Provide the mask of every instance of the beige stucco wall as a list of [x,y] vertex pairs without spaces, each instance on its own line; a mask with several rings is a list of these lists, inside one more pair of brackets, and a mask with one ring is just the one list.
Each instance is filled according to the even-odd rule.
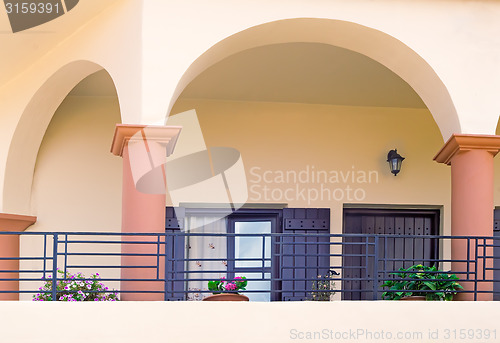
[[[92,108],[88,99],[67,99],[59,109],[80,117],[53,122],[40,149],[39,142],[54,111],[75,82],[102,67],[110,71],[118,91],[123,121],[129,123],[159,124],[163,122],[169,109],[182,89],[178,83],[185,75],[194,76],[225,55],[215,48],[214,56],[196,70],[189,69],[199,57],[228,38],[250,28],[276,21],[306,17],[344,21],[355,27],[348,35],[319,30],[321,35],[310,37],[318,31],[285,31],[290,41],[334,38],[339,45],[359,48],[397,72],[406,80],[410,75],[418,79],[419,71],[401,55],[388,53],[396,40],[421,58],[453,100],[460,125],[450,124],[447,131],[457,128],[466,133],[492,133],[498,116],[500,80],[497,64],[500,50],[497,19],[500,6],[492,1],[463,2],[401,1],[397,7],[391,1],[329,2],[294,2],[285,7],[278,3],[260,1],[250,8],[244,3],[236,5],[226,1],[192,4],[154,0],[144,2],[131,0],[120,2],[87,23],[43,56],[33,61],[33,65],[0,87],[1,112],[0,119],[0,211],[38,215],[38,223],[30,230],[119,230],[121,159],[113,158],[108,152],[114,124],[120,121],[117,100],[94,99],[90,102],[100,103],[99,111]],[[376,172],[377,182],[340,182],[327,186],[346,191],[348,186],[358,190],[358,198],[345,196],[338,200],[304,200],[298,193],[289,200],[271,196],[270,201],[296,206],[330,207],[332,211],[332,227],[339,233],[342,226],[342,209],[345,204],[416,205],[443,206],[443,233],[449,233],[450,168],[431,161],[444,142],[429,111],[387,108],[356,108],[319,105],[229,102],[180,99],[171,113],[195,108],[198,112],[208,146],[233,146],[242,152],[248,178],[250,201],[256,203],[268,202],[260,192],[265,185],[255,179],[266,172],[300,172],[308,167],[331,172]],[[394,178],[390,173],[385,159],[387,151],[395,147],[406,157],[401,174]],[[236,51],[259,45],[251,34],[230,47]],[[418,83],[418,92],[425,100],[434,90],[434,84]],[[495,204],[500,206],[500,166],[497,158]],[[271,189],[286,190],[297,185],[274,181],[266,185]],[[94,134],[94,124],[104,120],[111,129]],[[441,118],[445,126],[456,119],[453,113],[443,111]],[[61,77],[48,87],[46,82],[61,70],[73,77]],[[3,178],[8,166],[14,159],[16,166],[8,172],[17,183]],[[312,182],[298,185],[311,189],[322,186]],[[97,179],[92,177],[92,166],[100,172]],[[67,175],[56,174],[66,167],[70,167]],[[387,34],[389,40],[370,40]],[[15,131],[19,134],[16,142],[22,144],[12,144]],[[70,136],[64,128],[77,128]],[[27,253],[29,245],[23,242],[23,254]],[[88,64],[71,62],[80,60],[94,61]]]
[[[432,159],[443,143],[437,127],[427,110],[395,108],[351,107],[281,103],[237,102],[184,99],[175,104],[174,112],[180,112],[190,109],[196,110],[207,147],[223,146],[237,148],[241,153],[247,176],[249,203],[285,203],[290,207],[326,207],[332,210],[332,232],[340,233],[342,229],[342,210],[344,206],[377,204],[388,208],[400,205],[414,206],[429,205],[438,207],[443,206],[443,225],[442,233],[449,234],[450,171],[447,166],[436,163]],[[405,158],[401,172],[395,177],[391,174],[386,160],[388,151],[395,148]],[[313,170],[328,172],[328,180],[313,180]],[[299,179],[294,183],[293,175]]]
[[[500,6],[496,1],[462,1],[430,2],[425,0],[393,2],[384,0],[347,2],[338,0],[326,3],[322,1],[295,1],[283,6],[281,2],[258,1],[249,6],[247,2],[235,4],[226,0],[209,3],[198,1],[190,3],[155,0],[145,1],[118,1],[56,44],[42,57],[33,53],[33,61],[22,60],[31,68],[12,67],[23,71],[0,87],[0,97],[2,105],[0,145],[0,211],[28,215],[32,169],[41,137],[53,111],[73,84],[67,85],[60,79],[54,87],[43,88],[44,83],[65,66],[75,61],[91,61],[96,63],[88,72],[79,70],[75,78],[83,78],[100,66],[109,71],[117,87],[123,121],[127,123],[161,124],[188,81],[228,54],[264,44],[300,41],[319,42],[341,46],[363,53],[385,65],[413,86],[436,117],[445,140],[452,132],[477,133],[493,133],[499,110],[500,71],[497,66],[500,53],[498,17]],[[261,25],[309,17],[311,21],[307,31],[297,27],[272,26],[271,32],[260,30]],[[20,118],[26,115],[41,119],[37,129],[25,131],[23,126],[32,124],[29,118],[19,125]],[[25,144],[17,144],[25,132],[30,132]],[[11,145],[14,132],[18,132],[17,143]],[[33,99],[38,106],[28,106]],[[439,97],[433,97],[439,87]],[[20,39],[19,46],[27,45]],[[77,68],[86,68],[77,63]]]
[[495,302],[419,302],[385,301],[371,302],[354,301],[350,302],[277,302],[273,303],[203,302],[132,302],[64,303],[4,302],[0,314],[2,325],[2,342],[8,343],[35,342],[106,342],[110,343],[165,342],[181,343],[235,341],[243,343],[265,342],[271,343],[294,342],[490,342],[500,342],[497,320],[500,314],[500,307]]
[[[140,113],[141,57],[140,41],[141,33],[141,1],[136,0],[112,1],[109,7],[94,17],[90,18],[76,30],[68,30],[67,34],[50,47],[49,51],[40,56],[36,53],[27,52],[26,56],[33,56],[31,60],[23,58],[18,60],[22,67],[12,66],[13,69],[21,69],[20,73],[4,84],[0,84],[0,102],[2,110],[0,117],[0,190],[3,194],[0,198],[0,211],[9,213],[30,214],[30,191],[34,166],[41,141],[52,116],[69,91],[85,77],[103,68],[108,71],[115,84],[120,100],[120,112],[124,122],[137,122]],[[35,46],[39,44],[36,37],[51,35],[51,31],[64,31],[64,27],[56,26],[49,29],[44,25],[26,32],[3,35],[0,40],[0,46],[5,38],[10,47],[16,47],[16,41],[21,52],[28,46]],[[28,36],[34,37],[32,41],[26,40]],[[17,49],[13,49],[12,53],[18,53]]]
[[[213,3],[200,2],[176,2],[175,6],[162,0],[152,0],[144,3],[143,14],[145,19],[143,27],[144,64],[143,75],[143,118],[152,121],[169,103],[170,99],[163,94],[175,94],[170,107],[183,90],[177,88],[181,79],[194,77],[213,63],[229,54],[256,46],[287,41],[314,41],[341,46],[363,53],[387,66],[415,88],[429,108],[434,107],[439,109],[439,115],[445,140],[451,133],[461,130],[465,133],[493,133],[500,106],[496,97],[500,89],[500,71],[495,66],[500,54],[498,29],[500,25],[496,19],[500,12],[500,4],[495,1],[401,1],[395,6],[393,1],[380,0],[342,1],[298,1],[290,2],[285,6],[280,2],[259,1],[234,3],[226,0]],[[312,25],[318,30],[289,26],[282,28],[275,26],[263,36],[244,32],[263,24],[296,18],[330,19],[360,25],[352,30],[350,24],[336,28],[324,27],[318,22]],[[414,59],[407,61],[408,51],[412,51],[429,65],[437,80],[444,84],[451,97],[454,106],[444,109],[430,99],[437,90],[435,82],[420,83],[427,76]],[[387,34],[408,50],[400,49],[395,42],[382,39],[377,33]],[[455,126],[453,112],[455,108],[460,121],[460,126]],[[197,64],[199,56],[204,59],[203,66]],[[242,32],[238,39],[230,40]],[[184,28],[179,35],[178,27]],[[162,88],[157,88],[156,84],[162,84]],[[483,120],[476,120],[479,114]],[[484,91],[476,92],[480,88]]]

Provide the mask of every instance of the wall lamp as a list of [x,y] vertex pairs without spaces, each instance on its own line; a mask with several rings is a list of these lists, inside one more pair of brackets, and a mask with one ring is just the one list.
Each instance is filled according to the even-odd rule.
[[393,149],[395,150],[390,150],[388,154],[387,161],[389,164],[391,171],[394,175],[395,176],[400,172],[402,164],[402,160],[406,159],[397,153],[397,149]]

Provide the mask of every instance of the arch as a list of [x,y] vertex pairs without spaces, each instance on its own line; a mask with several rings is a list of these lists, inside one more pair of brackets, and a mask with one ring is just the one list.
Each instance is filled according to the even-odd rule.
[[30,213],[30,202],[33,177],[38,151],[46,131],[55,112],[71,90],[86,77],[105,68],[93,62],[84,60],[77,60],[64,65],[48,78],[32,97],[23,112],[17,125],[9,148],[6,165],[4,181],[3,206],[6,213]]
[[338,20],[310,18],[297,18],[280,20],[257,25],[228,37],[213,46],[191,64],[179,81],[168,108],[169,114],[176,101],[188,84],[209,67],[229,56],[247,49],[274,44],[297,42],[305,42],[329,44],[351,50],[364,55],[384,65],[408,83],[416,92],[427,106],[440,130],[445,142],[452,133],[461,132],[460,124],[455,106],[446,87],[437,74],[427,62],[412,49],[399,40],[388,34],[356,23]]

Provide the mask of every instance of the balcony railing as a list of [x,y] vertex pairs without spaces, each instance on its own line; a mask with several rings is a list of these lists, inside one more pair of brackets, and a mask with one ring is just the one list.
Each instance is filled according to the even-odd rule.
[[[18,269],[0,270],[0,293],[19,293],[21,300],[28,300],[37,294],[51,294],[53,301],[60,296],[55,287],[40,290],[41,285],[55,277],[59,283],[68,281],[65,274],[81,272],[88,278],[91,274],[99,273],[101,282],[117,293],[122,300],[133,299],[141,295],[153,296],[157,300],[200,300],[211,293],[207,288],[208,282],[223,277],[229,282],[238,276],[246,276],[249,285],[244,293],[256,301],[319,300],[380,300],[385,289],[381,286],[384,281],[393,280],[399,269],[418,264],[437,267],[445,273],[457,275],[464,290],[458,290],[459,296],[469,300],[498,299],[500,295],[500,238],[483,237],[331,234],[271,234],[197,233],[177,232],[157,234],[54,232],[47,233],[27,232],[0,232],[0,235],[20,235],[22,257],[1,257],[0,262],[12,261],[20,263]],[[11,282],[19,282],[19,290],[1,286]]]

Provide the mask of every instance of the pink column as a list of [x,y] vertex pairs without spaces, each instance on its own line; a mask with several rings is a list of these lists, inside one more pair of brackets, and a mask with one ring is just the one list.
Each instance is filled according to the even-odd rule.
[[[500,136],[472,135],[453,135],[443,147],[434,159],[439,162],[451,165],[452,192],[451,207],[451,235],[456,236],[493,236],[493,215],[494,203],[493,199],[494,183],[494,176],[493,159],[500,149]],[[467,241],[457,239],[452,241],[451,256],[454,260],[474,259],[476,251],[476,244],[472,240],[468,246]],[[491,279],[494,274],[490,271],[483,273],[485,267],[491,267],[493,262],[491,259],[486,262],[486,266],[480,260],[477,266],[469,264],[469,272],[476,272],[479,279]],[[452,272],[467,272],[466,263],[455,261],[452,265]],[[492,291],[493,287],[492,282],[480,282],[477,290]],[[459,300],[474,300],[473,294],[461,294],[455,297]],[[461,281],[462,286],[467,290],[474,290],[474,282]],[[488,294],[478,294],[477,300],[492,300],[492,293]],[[477,254],[492,256],[492,249],[487,248],[485,252],[480,246]],[[461,275],[461,279],[466,279],[466,275]]]
[[[165,233],[165,216],[166,194],[164,162],[167,155],[171,155],[181,128],[178,127],[122,125],[118,124],[116,129],[112,147],[112,152],[116,155],[123,157],[122,223],[122,233]],[[157,293],[139,293],[143,291],[163,291],[165,285],[160,281],[163,276],[164,267],[163,263],[158,264],[157,256],[122,256],[122,266],[147,266],[155,268],[122,268],[121,278],[131,280],[121,282],[120,290],[125,291],[133,291],[138,293],[122,293],[121,300],[164,300],[163,294]],[[158,250],[157,244],[143,244],[123,243],[122,248],[122,254],[156,254]],[[151,236],[124,236],[123,241],[148,242],[157,242],[157,237]],[[131,281],[139,279],[153,280],[151,281]]]
[[[0,279],[19,279],[19,260],[16,259],[20,257],[20,244],[19,235],[0,234],[0,262],[0,270],[5,271],[6,272],[0,272]],[[0,213],[0,231],[5,232],[19,232],[23,231],[28,227],[36,222],[36,217],[30,216],[7,214]],[[15,280],[11,281],[0,281],[0,290],[17,292],[19,289],[19,281]],[[19,293],[0,293],[0,300],[19,300]],[[11,260],[6,260],[2,258],[15,258]]]

